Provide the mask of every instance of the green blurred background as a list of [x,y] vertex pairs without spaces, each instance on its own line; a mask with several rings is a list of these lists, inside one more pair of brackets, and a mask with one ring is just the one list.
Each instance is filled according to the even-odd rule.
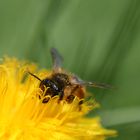
[[78,75],[83,79],[90,81],[96,81],[108,83],[118,88],[113,90],[94,89],[90,88],[89,91],[93,92],[96,99],[101,105],[101,108],[90,114],[90,116],[99,114],[103,121],[104,127],[117,129],[119,133],[119,136],[111,139],[118,140],[140,140],[140,60],[140,0],[105,0],[107,1],[99,0],[0,0],[0,58],[4,55],[16,56],[20,59],[30,60],[37,63],[40,67],[51,68],[51,60],[49,52],[50,48],[54,47],[58,49],[64,57],[64,68]]

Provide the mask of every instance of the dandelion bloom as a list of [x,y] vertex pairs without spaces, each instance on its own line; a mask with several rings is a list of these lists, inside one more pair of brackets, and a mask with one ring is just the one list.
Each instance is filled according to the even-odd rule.
[[72,103],[68,103],[65,101],[58,102],[58,96],[51,98],[48,103],[43,104],[38,97],[42,92],[39,86],[39,81],[33,77],[28,75],[26,72],[27,69],[33,72],[35,72],[40,76],[38,77],[44,78],[51,74],[51,72],[46,70],[41,70],[37,72],[35,64],[30,64],[23,62],[21,62],[15,59],[5,58],[3,62],[0,65],[0,105],[1,109],[0,110],[0,139],[5,140],[91,140],[104,140],[108,136],[115,135],[116,131],[107,130],[103,128],[100,123],[99,118],[88,118],[84,116],[91,110],[95,108],[96,105],[94,104],[91,105],[88,101],[83,103],[79,111],[79,99],[75,98]]

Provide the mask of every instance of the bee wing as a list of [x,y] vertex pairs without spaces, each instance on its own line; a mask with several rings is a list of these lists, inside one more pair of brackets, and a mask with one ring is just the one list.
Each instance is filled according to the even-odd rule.
[[107,89],[112,89],[115,88],[110,85],[104,83],[90,82],[83,82],[83,85],[88,86],[100,88]]
[[53,64],[53,71],[56,72],[60,72],[61,71],[62,61],[63,63],[63,58],[59,53],[57,50],[58,49],[53,48],[52,47],[50,51],[51,53]]
[[75,75],[73,75],[71,79],[71,83],[73,84],[85,86],[89,86],[94,87],[106,89],[112,89],[115,88],[110,85],[104,83],[90,82],[84,81],[77,76]]

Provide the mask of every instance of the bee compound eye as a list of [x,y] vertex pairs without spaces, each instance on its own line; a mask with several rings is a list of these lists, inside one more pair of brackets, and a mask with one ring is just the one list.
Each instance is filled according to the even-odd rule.
[[43,79],[41,83],[45,85],[49,85],[50,84],[50,80],[48,79],[44,79],[44,81]]

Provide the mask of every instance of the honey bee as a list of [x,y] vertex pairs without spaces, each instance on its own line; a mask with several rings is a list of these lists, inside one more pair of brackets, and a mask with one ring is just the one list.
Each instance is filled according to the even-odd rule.
[[[32,73],[30,72],[28,72],[30,75],[34,77],[40,81],[39,88],[43,91],[43,95],[44,97],[49,95],[49,96],[53,97],[57,95],[59,96],[59,101],[64,100],[65,100],[69,103],[71,103],[74,99],[75,97],[79,98],[80,101],[79,104],[82,104],[83,100],[85,96],[86,90],[85,88],[88,86],[102,88],[111,88],[111,86],[103,83],[89,82],[85,81],[81,79],[77,76],[73,74],[69,73],[62,69],[62,65],[63,59],[61,55],[59,53],[55,48],[51,48],[51,56],[53,61],[53,65],[52,72],[51,76],[47,77],[43,79],[41,79]],[[49,100],[49,98],[44,98],[42,101],[42,103],[47,103]],[[44,89],[48,88],[47,89],[47,90]]]

